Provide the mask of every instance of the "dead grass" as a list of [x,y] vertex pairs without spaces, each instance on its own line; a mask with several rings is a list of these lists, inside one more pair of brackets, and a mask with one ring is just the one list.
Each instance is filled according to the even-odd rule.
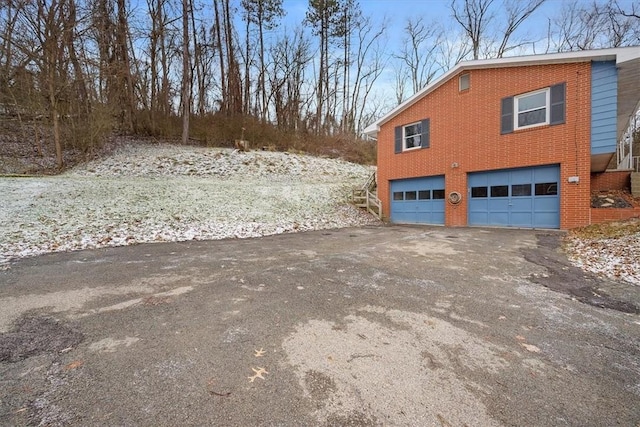
[[[327,136],[317,136],[304,131],[289,131],[281,129],[250,116],[226,116],[215,114],[192,117],[190,127],[190,143],[201,146],[233,148],[235,139],[243,139],[249,141],[251,149],[300,153],[304,153],[322,157],[338,158],[355,163],[370,165],[375,165],[377,158],[376,143],[356,138],[352,135],[342,134]],[[150,136],[167,139],[174,143],[179,140],[181,133],[181,120],[177,117],[162,119],[162,126],[155,129],[148,127],[142,127],[139,136]]]
[[[64,123],[63,136],[63,153],[65,166],[62,171],[57,168],[55,160],[55,150],[50,126],[44,123],[33,124],[0,117],[0,144],[2,148],[0,155],[0,174],[17,174],[44,175],[57,174],[80,163],[106,156],[119,146],[135,144],[139,142],[148,143],[161,142],[179,144],[182,124],[180,118],[174,116],[157,120],[158,125],[153,129],[149,124],[149,118],[140,113],[135,119],[138,124],[136,135],[123,135],[118,133],[109,111],[105,110],[94,113],[89,122],[76,123],[70,119]],[[375,165],[377,158],[375,142],[358,139],[350,135],[338,135],[321,137],[298,131],[285,131],[251,117],[241,116],[231,117],[219,115],[209,115],[202,117],[193,116],[191,123],[190,145],[233,148],[235,139],[244,139],[250,142],[250,149],[310,154],[315,156],[340,159],[364,165]]]
[[618,221],[591,225],[570,230],[568,236],[569,238],[592,239],[615,239],[634,234],[640,233],[640,219],[635,218],[624,221]]

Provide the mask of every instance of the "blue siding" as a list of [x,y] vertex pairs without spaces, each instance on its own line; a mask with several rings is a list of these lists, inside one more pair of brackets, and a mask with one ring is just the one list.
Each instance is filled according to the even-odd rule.
[[591,104],[591,154],[615,153],[616,149],[617,129],[616,125],[617,115],[617,95],[618,77],[615,61],[607,61],[605,62],[592,62],[592,66],[591,81],[592,85]]

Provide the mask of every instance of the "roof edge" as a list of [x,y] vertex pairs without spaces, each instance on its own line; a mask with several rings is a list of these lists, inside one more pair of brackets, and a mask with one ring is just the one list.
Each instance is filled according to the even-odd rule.
[[536,54],[503,58],[462,61],[430,83],[386,114],[365,128],[363,133],[369,137],[376,138],[381,126],[400,113],[414,104],[419,100],[445,83],[453,76],[465,70],[542,65],[577,62],[596,61],[605,61],[616,60],[617,64],[640,58],[640,46],[599,49],[567,52],[544,54]]

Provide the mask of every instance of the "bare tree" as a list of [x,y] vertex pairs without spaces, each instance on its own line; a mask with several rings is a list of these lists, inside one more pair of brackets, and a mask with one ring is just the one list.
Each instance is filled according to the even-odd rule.
[[640,5],[638,8],[639,10],[636,10],[636,4],[631,3],[630,7],[629,5],[630,9],[622,8],[619,4],[617,0],[614,0],[612,3],[621,15],[628,17],[639,19],[640,19]]
[[230,104],[230,113],[241,115],[246,112],[243,111],[243,96],[242,81],[240,73],[240,67],[236,57],[237,44],[235,43],[233,21],[231,17],[231,9],[229,0],[223,0],[224,12],[223,24],[225,31],[225,36],[228,70],[228,92]]
[[364,124],[363,120],[370,111],[369,102],[374,85],[385,69],[389,58],[383,53],[385,49],[382,40],[387,30],[383,23],[375,27],[369,18],[364,18],[358,30],[357,39],[357,48],[355,54],[355,73],[350,105],[347,112],[347,126],[346,131],[356,136]]
[[315,118],[316,124],[315,129],[317,133],[325,130],[323,122],[327,108],[325,108],[326,104],[329,99],[329,75],[329,40],[335,33],[335,27],[340,9],[340,5],[337,0],[309,0],[309,6],[307,11],[305,20],[307,24],[311,25],[314,33],[319,37],[319,47],[320,53],[316,95],[316,113]]
[[610,47],[616,47],[632,45],[640,41],[640,20],[633,16],[633,8],[629,14],[620,9],[615,0],[597,1],[587,4],[574,0],[573,2],[564,4],[559,16],[551,19],[549,23],[549,50],[560,52]]
[[226,76],[227,64],[226,64],[223,46],[223,40],[225,32],[222,25],[221,13],[219,9],[219,4],[220,0],[213,0],[214,18],[214,25],[213,30],[215,37],[217,47],[219,71],[220,85],[221,98],[219,102],[219,107],[222,112],[226,113],[229,111],[228,88],[228,82]]
[[401,63],[397,63],[399,64],[394,65],[394,92],[396,104],[401,104],[406,98],[405,92],[406,94],[407,85],[409,81],[409,73],[407,68]]
[[194,45],[193,65],[192,67],[196,72],[195,80],[197,99],[197,112],[200,116],[204,116],[209,105],[208,101],[212,78],[213,65],[215,52],[213,42],[209,31],[207,31],[204,25],[200,25],[199,30],[196,30],[196,21],[192,12],[192,21]]
[[31,60],[37,64],[40,72],[41,88],[47,88],[43,91],[48,103],[48,112],[53,130],[54,143],[56,154],[56,163],[58,168],[62,168],[64,164],[61,136],[61,126],[60,119],[63,106],[64,94],[68,86],[68,57],[65,53],[65,45],[66,33],[72,30],[74,23],[69,20],[68,13],[68,3],[64,0],[59,1],[54,0],[47,4],[46,0],[37,0],[34,10],[27,11],[25,18],[30,22],[30,26],[37,39],[37,44],[29,54]]
[[187,145],[189,137],[189,125],[191,101],[191,68],[189,47],[190,47],[189,35],[190,31],[189,21],[190,9],[190,4],[189,0],[182,0],[182,23],[183,27],[182,50],[183,59],[181,96],[182,112],[182,143]]
[[117,0],[117,20],[115,34],[115,38],[114,55],[115,59],[112,65],[117,76],[117,86],[115,89],[118,95],[118,102],[122,109],[122,123],[129,132],[135,131],[135,119],[136,103],[134,93],[134,87],[129,50],[130,35],[129,30],[128,17],[125,0]]
[[[246,10],[247,28],[246,40],[249,44],[249,23],[253,24],[257,27],[258,33],[258,55],[259,63],[258,86],[257,90],[259,94],[260,104],[260,116],[263,121],[267,119],[268,106],[267,99],[266,78],[265,49],[265,42],[264,31],[273,30],[278,24],[278,19],[286,13],[282,7],[282,0],[242,0],[242,6]],[[247,67],[245,73],[248,74],[248,47],[247,50]]]
[[450,5],[454,19],[464,31],[471,47],[472,59],[479,59],[483,57],[503,57],[507,52],[534,42],[526,38],[516,39],[514,34],[521,26],[546,0],[502,0],[499,4],[492,0],[453,0]]
[[610,38],[612,46],[628,46],[640,44],[640,12],[636,12],[636,4],[631,4],[628,10],[622,9],[616,0],[609,0],[606,7],[606,11],[610,24],[609,28],[610,32]]
[[451,68],[468,56],[471,52],[472,47],[466,34],[461,34],[459,28],[455,27],[456,28],[444,28],[441,33],[447,37],[441,37],[437,45],[437,51],[435,54],[435,60],[442,70],[447,70]]
[[276,43],[269,51],[272,67],[269,74],[270,82],[270,94],[269,99],[273,104],[276,116],[276,123],[279,128],[287,130],[303,130],[303,114],[310,104],[311,97],[305,95],[304,90],[306,76],[305,71],[313,58],[310,41],[306,38],[302,29],[298,28],[293,31],[293,35],[284,34],[283,38]]
[[454,18],[464,30],[471,43],[472,59],[479,59],[481,44],[486,35],[487,30],[494,18],[493,13],[489,10],[494,0],[460,0],[452,0],[450,7]]
[[402,79],[402,75],[406,73],[411,85],[411,94],[418,92],[422,87],[430,82],[441,70],[434,58],[442,34],[440,28],[435,22],[427,25],[422,17],[408,19],[404,28],[405,32],[405,37],[399,54],[393,56],[400,60],[402,70],[399,70],[400,75],[395,79],[398,84]]
[[509,42],[514,33],[522,23],[530,17],[546,0],[505,0],[504,5],[507,17],[506,22],[506,26],[502,34],[502,41],[501,41],[497,51],[496,57],[501,58],[507,51],[516,47],[517,46],[510,46]]
[[[353,123],[353,110],[350,105],[350,88],[351,90],[350,74],[352,63],[352,35],[357,32],[362,37],[363,16],[359,4],[356,0],[346,0],[339,6],[341,7],[334,35],[338,38],[338,44],[342,49],[342,56],[341,60],[342,70],[342,104],[341,102],[342,116],[340,122],[340,127],[343,132],[347,132],[352,131]],[[362,38],[360,37],[360,45],[362,45]],[[356,66],[356,72],[360,71]]]

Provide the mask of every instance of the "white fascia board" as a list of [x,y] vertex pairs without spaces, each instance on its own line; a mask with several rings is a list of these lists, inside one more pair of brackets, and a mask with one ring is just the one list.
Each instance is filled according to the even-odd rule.
[[382,125],[446,82],[453,76],[465,70],[514,67],[593,61],[605,61],[616,60],[617,64],[631,60],[640,58],[640,46],[590,50],[512,57],[465,61],[461,62],[400,104],[375,122],[365,128],[364,133],[375,139]]
[[636,60],[636,59],[640,58],[640,46],[633,46],[626,48],[619,48],[620,52],[618,54],[616,58],[618,64],[632,60]]
[[376,124],[377,122],[374,123],[368,126],[363,130],[363,134],[364,134],[374,139],[377,139],[377,134],[380,130],[378,125]]

